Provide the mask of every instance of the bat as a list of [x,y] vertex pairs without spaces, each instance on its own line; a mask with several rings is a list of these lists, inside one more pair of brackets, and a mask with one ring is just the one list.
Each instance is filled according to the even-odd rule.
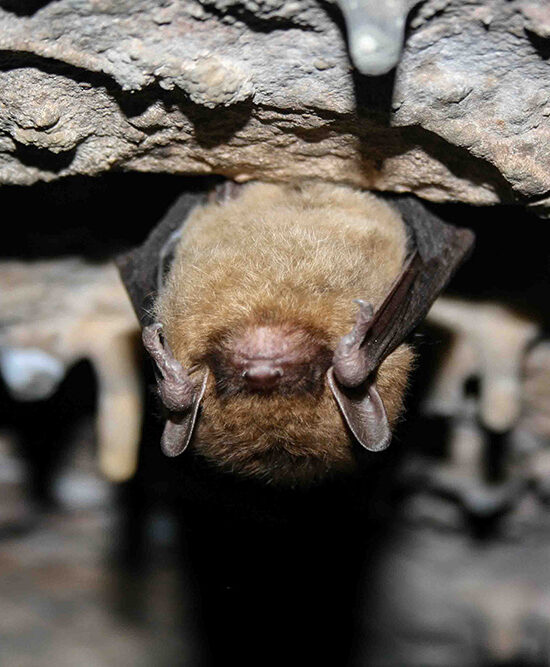
[[195,454],[223,470],[275,484],[297,485],[319,480],[336,471],[356,469],[361,448],[373,453],[387,449],[403,406],[403,397],[414,355],[406,341],[472,247],[473,232],[444,223],[413,197],[396,198],[392,203],[352,187],[310,181],[296,186],[258,183],[239,186],[227,184],[212,196],[186,192],[141,247],[120,257],[117,263],[143,329],[143,342],[154,362],[159,394],[167,416],[161,446],[166,456],[178,456],[189,447]]

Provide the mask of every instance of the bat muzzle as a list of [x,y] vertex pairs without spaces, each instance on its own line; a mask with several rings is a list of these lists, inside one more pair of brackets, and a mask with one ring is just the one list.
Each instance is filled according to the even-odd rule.
[[224,393],[234,393],[239,392],[268,394],[275,391],[285,394],[319,390],[322,386],[324,374],[330,365],[331,354],[325,346],[312,335],[300,327],[280,324],[247,327],[236,335],[232,335],[222,343],[209,359],[219,390]]

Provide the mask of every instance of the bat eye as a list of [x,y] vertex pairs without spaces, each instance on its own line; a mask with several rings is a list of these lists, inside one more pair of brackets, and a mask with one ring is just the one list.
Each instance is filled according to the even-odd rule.
[[243,371],[242,376],[251,390],[264,391],[272,389],[277,385],[279,380],[283,375],[283,369],[268,363],[253,364]]

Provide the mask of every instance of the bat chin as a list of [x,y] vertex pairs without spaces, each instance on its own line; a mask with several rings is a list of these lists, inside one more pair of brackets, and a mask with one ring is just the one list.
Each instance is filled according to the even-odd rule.
[[289,452],[284,442],[272,442],[263,453],[255,453],[244,457],[242,452],[236,456],[224,456],[218,452],[212,457],[206,457],[215,467],[232,475],[257,481],[275,486],[291,488],[318,484],[340,474],[348,474],[356,469],[357,465],[356,461],[350,456],[343,460],[328,460],[322,456],[308,455],[299,456]]
[[332,463],[320,458],[311,456],[307,457],[297,457],[289,454],[285,448],[274,445],[269,452],[262,457],[251,459],[239,466],[231,467],[231,473],[259,481],[273,486],[289,488],[313,486],[335,477],[339,474],[347,474],[356,469],[356,463],[351,461]]
[[205,396],[204,409],[194,445],[195,453],[222,470],[244,477],[252,478],[275,485],[291,486],[315,483],[339,472],[353,470],[356,465],[357,447],[352,443],[330,392],[323,384],[318,395],[306,392],[284,396],[277,390],[268,393],[244,391],[219,397],[212,393]]

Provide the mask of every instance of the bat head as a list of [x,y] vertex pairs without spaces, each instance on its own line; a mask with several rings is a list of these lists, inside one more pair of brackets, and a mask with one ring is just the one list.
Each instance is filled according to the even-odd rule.
[[[384,264],[354,248],[355,259],[341,262],[342,269],[324,278],[319,257],[310,261],[311,270],[293,249],[285,251],[302,270],[299,274],[285,269],[281,242],[266,243],[249,261],[251,275],[267,277],[263,283],[235,272],[233,256],[199,269],[207,277],[182,288],[196,262],[191,256],[187,265],[180,255],[165,284],[164,274],[184,219],[179,224],[162,222],[143,247],[119,260],[120,270],[144,326],[144,344],[155,361],[161,398],[167,410],[167,421],[161,447],[171,457],[183,452],[193,437],[194,451],[223,468],[272,482],[303,483],[325,476],[331,471],[351,469],[355,463],[353,442],[374,453],[387,447],[391,439],[391,425],[398,415],[413,354],[403,342],[425,314],[471,246],[472,234],[441,222],[414,199],[399,201],[409,227],[409,254],[404,247],[393,257],[388,249],[388,264],[395,263],[394,279],[378,281],[384,288],[371,302],[360,299],[353,305],[358,273],[364,271],[384,274]],[[149,273],[147,294],[162,293],[156,313],[163,325],[143,313],[143,300],[135,297],[136,276],[143,282],[140,270]],[[337,263],[342,251],[329,249],[339,241],[327,244],[330,262]]]

